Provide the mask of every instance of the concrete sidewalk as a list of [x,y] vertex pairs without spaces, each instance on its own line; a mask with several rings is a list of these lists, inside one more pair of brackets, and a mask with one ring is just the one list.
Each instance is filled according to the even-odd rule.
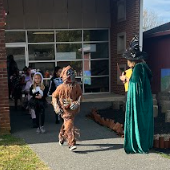
[[61,124],[57,125],[54,122],[54,115],[51,105],[46,110],[46,121],[45,125],[47,132],[46,134],[36,134],[34,129],[31,128],[31,120],[29,115],[25,112],[19,111],[15,111],[11,110],[11,120],[12,132],[14,135],[24,139],[29,145],[46,164],[53,170],[114,170],[170,170],[170,159],[166,159],[155,153],[151,153],[146,155],[138,154],[132,154],[128,155],[124,152],[123,145],[123,139],[116,136],[114,132],[93,122],[93,121],[86,118],[85,116],[90,110],[90,108],[94,107],[101,108],[110,106],[110,102],[102,102],[96,103],[90,102],[86,102],[81,104],[81,112],[77,117],[75,124],[81,131],[81,136],[80,141],[77,142],[78,146],[77,150],[74,152],[70,152],[66,144],[63,146],[59,146],[58,141],[58,134]]

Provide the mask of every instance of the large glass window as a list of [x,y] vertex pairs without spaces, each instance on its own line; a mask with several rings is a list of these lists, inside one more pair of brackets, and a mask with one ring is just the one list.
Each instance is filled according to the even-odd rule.
[[13,43],[18,42],[16,43],[21,42],[26,42],[26,40],[25,31],[14,31],[16,32],[11,31],[7,31],[6,33],[5,31],[5,39],[6,43]]
[[56,45],[57,55],[56,53],[57,60],[72,60],[81,59],[82,57],[82,52],[81,50],[82,44],[58,44]]
[[29,63],[29,65],[32,69],[36,69],[40,71],[42,74],[44,78],[51,78],[53,74],[54,66],[55,68],[55,63],[53,62],[54,63],[49,63],[41,62],[43,63],[37,62],[39,63]]
[[28,45],[29,53],[29,60],[54,60],[55,58],[54,49],[54,45],[52,44],[30,44]]
[[38,31],[28,31],[28,43],[32,43],[45,42],[54,42],[54,31],[40,31],[36,30]]
[[19,53],[15,47],[15,51],[11,51],[11,49],[7,48],[7,53],[9,54],[13,53],[15,58],[19,64],[20,67],[22,67],[26,64],[34,69],[40,70],[44,77],[44,81],[45,85],[49,86],[49,81],[52,75],[55,66],[65,67],[71,65],[75,71],[76,75],[76,79],[80,84],[84,93],[94,93],[109,92],[109,33],[108,29],[98,29],[62,30],[56,30],[47,30],[13,31],[6,31],[6,43],[13,43],[12,47],[17,42],[23,44],[26,48],[25,52],[20,50],[22,54]]
[[57,65],[63,68],[64,67],[68,66],[69,65],[75,69],[76,76],[79,76],[77,77],[82,76],[82,69],[83,69],[82,65],[82,61],[60,61],[56,63],[58,64]]
[[108,30],[84,30],[84,41],[108,41]]
[[84,87],[85,93],[100,92],[109,92],[109,77],[92,77],[86,76],[82,79],[84,79]]
[[24,68],[26,63],[25,60],[25,47],[7,47],[6,50],[7,57],[9,55],[13,55],[14,56],[14,60],[15,60],[19,69],[19,70],[23,70],[23,68]]
[[88,44],[83,44],[83,48],[84,54],[89,55],[90,59],[105,58],[109,58],[109,44],[107,43],[92,43]]
[[57,31],[56,34],[56,41],[59,42],[77,42],[82,41],[82,31],[80,30],[69,30],[67,31]]
[[90,75],[95,76],[105,75],[109,75],[109,61],[107,60],[84,60],[84,72],[89,72]]

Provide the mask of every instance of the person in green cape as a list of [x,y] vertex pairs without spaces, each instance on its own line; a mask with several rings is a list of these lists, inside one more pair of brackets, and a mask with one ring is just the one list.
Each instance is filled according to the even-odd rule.
[[126,153],[148,153],[150,148],[152,148],[153,144],[154,127],[153,110],[153,101],[150,83],[152,76],[152,75],[151,71],[147,65],[144,61],[147,57],[147,53],[140,51],[139,45],[139,41],[137,36],[136,36],[131,40],[130,45],[130,47],[124,52],[123,57],[127,59],[128,66],[130,64],[129,63],[133,65],[132,69],[133,71],[131,77],[129,81],[127,96],[126,109],[125,123],[124,128],[124,149]]

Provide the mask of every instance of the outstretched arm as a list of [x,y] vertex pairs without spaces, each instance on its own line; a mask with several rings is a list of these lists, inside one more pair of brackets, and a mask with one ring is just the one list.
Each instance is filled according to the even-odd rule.
[[51,104],[53,105],[54,109],[55,112],[58,113],[58,106],[57,99],[59,96],[59,88],[58,88],[53,92],[52,96],[52,100]]

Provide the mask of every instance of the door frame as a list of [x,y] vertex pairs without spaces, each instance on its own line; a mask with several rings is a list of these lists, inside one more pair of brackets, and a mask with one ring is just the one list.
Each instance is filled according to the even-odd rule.
[[28,63],[28,50],[26,44],[27,43],[7,43],[5,44],[6,48],[16,48],[21,47],[25,48],[25,66],[26,66],[30,65]]

